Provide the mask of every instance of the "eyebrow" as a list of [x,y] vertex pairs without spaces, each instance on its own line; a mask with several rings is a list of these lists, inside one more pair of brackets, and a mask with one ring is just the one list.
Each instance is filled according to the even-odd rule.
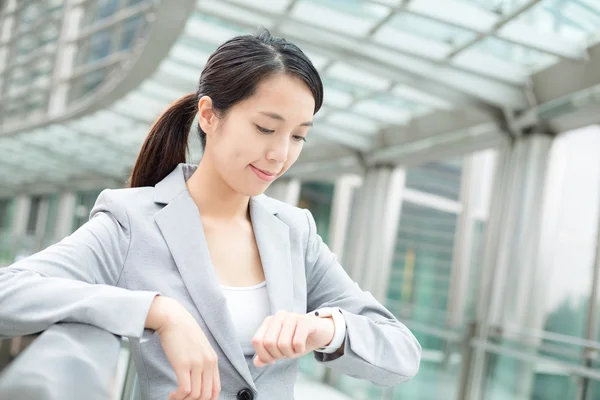
[[[268,116],[274,119],[282,121],[285,121],[285,119],[280,115],[276,113],[261,111],[260,113],[264,115]],[[310,121],[300,124],[300,126],[304,126],[311,127],[313,126],[313,122],[311,121]]]

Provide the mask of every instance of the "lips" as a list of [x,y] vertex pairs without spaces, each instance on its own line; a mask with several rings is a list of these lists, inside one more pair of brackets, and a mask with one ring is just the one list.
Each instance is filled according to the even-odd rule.
[[263,170],[252,165],[252,167],[253,167],[259,171],[265,174],[266,175],[271,175],[269,176],[277,175],[277,173],[275,172],[271,172],[264,170]]
[[257,176],[259,178],[262,180],[271,182],[271,181],[275,180],[278,174],[278,172],[272,172],[260,169],[250,164],[250,167],[252,170]]

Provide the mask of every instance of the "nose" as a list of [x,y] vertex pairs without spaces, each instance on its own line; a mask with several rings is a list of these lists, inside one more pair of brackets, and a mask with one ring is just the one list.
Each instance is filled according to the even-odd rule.
[[270,143],[266,156],[269,162],[274,163],[279,163],[283,164],[287,161],[289,149],[289,140],[284,140],[287,138],[274,138]]

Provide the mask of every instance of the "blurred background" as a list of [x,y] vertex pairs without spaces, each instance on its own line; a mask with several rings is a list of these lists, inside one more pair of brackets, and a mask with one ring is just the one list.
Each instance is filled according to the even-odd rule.
[[[262,26],[302,47],[319,70],[325,83],[325,102],[298,163],[269,189],[268,195],[313,211],[319,231],[353,279],[382,302],[415,333],[424,348],[420,373],[410,382],[387,390],[326,370],[309,356],[302,359],[297,398],[434,400],[471,399],[500,400],[600,400],[600,84],[600,0],[0,0],[0,266],[5,266],[61,240],[87,221],[91,207],[102,189],[123,187],[151,123],[169,103],[194,89],[207,57],[224,41]],[[57,371],[40,361],[52,342],[40,336],[22,353],[32,338],[5,339],[0,346],[0,389],[40,367],[49,375]],[[114,399],[136,399],[136,377],[125,342],[118,342],[108,353],[107,374],[115,380]],[[195,137],[190,144],[189,163],[197,163],[202,155]]]

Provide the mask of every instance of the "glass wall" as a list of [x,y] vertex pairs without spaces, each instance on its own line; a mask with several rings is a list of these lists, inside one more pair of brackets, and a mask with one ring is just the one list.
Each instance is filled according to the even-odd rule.
[[450,278],[454,241],[454,234],[456,230],[457,215],[452,213],[404,201],[399,225],[388,294],[388,306],[395,314],[402,315],[412,320],[437,326],[444,326],[450,285]]
[[302,208],[309,209],[313,215],[316,223],[317,231],[325,243],[327,243],[329,234],[331,213],[334,189],[334,184],[327,182],[303,182],[301,186],[300,196],[298,204],[298,207]]
[[[331,214],[335,183],[326,182],[303,182],[301,186],[298,207],[310,210],[315,220],[317,232],[322,238],[325,243],[328,243]],[[315,379],[319,380],[323,378],[325,372],[325,368],[316,362],[312,354],[309,354],[300,359],[300,370],[306,375]]]
[[420,372],[414,380],[393,389],[392,399],[452,399],[460,369],[455,366],[460,361],[456,336],[447,328],[455,241],[455,236],[459,219],[461,183],[463,178],[463,158],[455,160],[440,161],[407,168],[405,187],[396,239],[386,306],[402,321],[409,326],[421,344],[424,352]]
[[[459,159],[444,160],[407,168],[402,198],[398,206],[401,210],[395,241],[388,289],[385,304],[395,315],[413,331],[423,347],[423,356],[419,373],[412,381],[393,388],[383,389],[367,382],[344,376],[337,377],[336,386],[353,399],[403,399],[444,400],[455,399],[460,378],[464,339],[468,327],[474,318],[482,263],[484,234],[487,224],[496,157],[496,150],[487,150],[465,155]],[[469,239],[457,243],[457,234],[461,229],[468,232]],[[453,292],[453,288],[459,288],[460,293]],[[351,218],[356,216],[356,210],[352,211]]]
[[[146,33],[148,22],[145,15],[147,0],[129,0],[125,2],[118,0],[90,0],[79,28],[82,34],[78,41],[79,48],[75,56],[74,64],[75,68],[85,66],[85,73],[73,80],[70,96],[71,100],[77,99],[91,92],[104,82],[117,65],[119,61],[119,53],[129,52],[135,45],[137,39],[143,37]],[[128,18],[123,18],[123,11],[127,12]],[[88,35],[87,31],[92,31]]]
[[[585,344],[582,339],[599,339],[598,330],[589,330],[590,302],[595,261],[600,215],[600,127],[590,127],[561,135],[554,140],[548,159],[547,178],[544,190],[538,269],[534,269],[534,283],[530,289],[541,288],[542,292],[525,303],[514,304],[507,302],[510,307],[518,308],[519,314],[527,316],[527,326],[509,317],[504,323],[505,333],[488,340],[499,346],[487,355],[485,391],[486,398],[497,400],[519,399],[528,400],[574,399],[591,400],[600,399],[597,381],[585,379],[585,375],[594,371],[592,358],[585,358],[587,345],[587,354],[594,354],[594,348],[600,349],[600,342]],[[514,294],[515,282],[508,282],[505,295],[510,299]],[[522,264],[523,274],[533,270]],[[506,309],[507,316],[513,314],[512,309]],[[597,315],[599,309],[597,304],[593,314]],[[592,337],[588,337],[589,332],[595,333]]]
[[94,190],[77,192],[76,197],[76,205],[74,210],[73,225],[72,231],[75,231],[89,220],[89,215],[98,197],[102,190],[98,189]]
[[13,222],[14,207],[15,201],[12,199],[0,199],[0,266],[9,264],[12,260],[14,256],[11,244],[11,233]]
[[432,162],[418,166],[408,168],[406,171],[406,187],[452,200],[458,201],[460,196],[462,164],[463,158],[451,160]]

